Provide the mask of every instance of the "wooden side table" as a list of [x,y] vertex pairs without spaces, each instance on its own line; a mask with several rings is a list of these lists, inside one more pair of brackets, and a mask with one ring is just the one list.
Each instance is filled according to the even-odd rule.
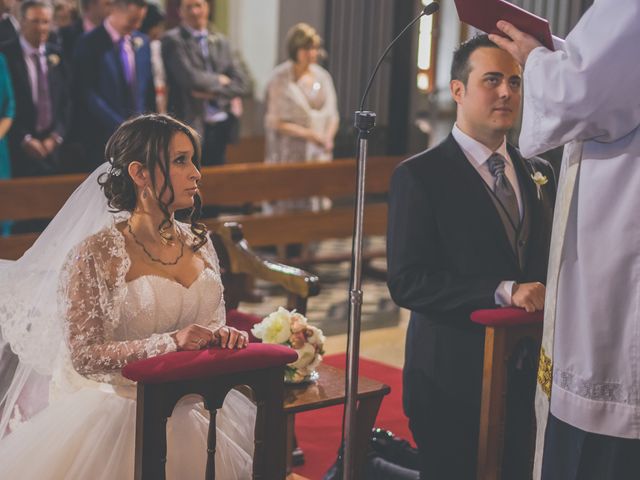
[[[284,410],[287,417],[287,466],[291,467],[291,456],[296,413],[308,411],[341,404],[345,402],[345,370],[321,363],[318,368],[319,378],[317,382],[298,386],[294,385],[286,385],[284,396]],[[356,417],[356,443],[355,448],[356,470],[356,479],[362,478],[363,470],[372,429],[383,398],[390,392],[390,387],[382,383],[360,376],[358,382],[358,405]]]

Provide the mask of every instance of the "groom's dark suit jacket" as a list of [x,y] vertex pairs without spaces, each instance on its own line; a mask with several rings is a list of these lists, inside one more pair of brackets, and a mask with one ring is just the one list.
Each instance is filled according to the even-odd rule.
[[[502,280],[513,280],[519,283],[538,281],[545,284],[555,188],[552,169],[546,161],[537,158],[526,160],[509,144],[508,151],[518,176],[528,233],[511,242],[497,208],[496,202],[483,179],[465,156],[453,136],[449,135],[442,143],[401,163],[396,169],[391,180],[388,232],[388,284],[392,297],[397,304],[412,311],[407,334],[404,374],[404,405],[425,466],[433,473],[428,478],[461,480],[475,478],[475,471],[483,356],[484,328],[471,322],[468,317],[473,310],[495,307],[495,291]],[[549,183],[542,187],[540,199],[531,176],[536,170],[548,177]]]

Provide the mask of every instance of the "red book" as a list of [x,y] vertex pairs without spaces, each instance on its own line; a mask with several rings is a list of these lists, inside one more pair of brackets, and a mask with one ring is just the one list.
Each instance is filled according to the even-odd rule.
[[497,29],[496,25],[499,20],[506,20],[517,28],[534,37],[550,50],[554,50],[552,38],[548,21],[504,0],[455,0],[456,6],[460,20],[484,32],[505,35]]

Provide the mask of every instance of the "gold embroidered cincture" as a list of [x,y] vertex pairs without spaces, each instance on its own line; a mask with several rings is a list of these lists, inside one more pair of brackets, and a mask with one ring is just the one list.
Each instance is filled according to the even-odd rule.
[[552,361],[550,357],[546,355],[545,349],[542,346],[540,354],[539,366],[537,376],[537,380],[546,396],[550,398],[551,389],[552,381]]

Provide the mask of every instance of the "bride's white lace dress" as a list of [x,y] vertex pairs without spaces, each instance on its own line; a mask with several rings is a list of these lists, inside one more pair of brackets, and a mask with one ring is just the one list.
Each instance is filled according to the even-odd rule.
[[[59,296],[60,313],[66,320],[67,347],[59,355],[51,384],[49,406],[26,422],[14,426],[12,432],[0,441],[0,478],[68,480],[83,479],[125,480],[133,478],[136,396],[135,385],[121,376],[120,369],[129,362],[176,350],[170,333],[193,323],[215,327],[225,324],[225,314],[218,260],[210,242],[198,251],[205,263],[205,268],[195,281],[187,287],[166,278],[146,275],[126,282],[125,277],[130,265],[122,235],[114,225],[90,237],[72,251],[62,271]],[[205,474],[208,415],[197,396],[183,398],[167,423],[168,458],[167,463],[167,479],[201,479]],[[250,478],[253,453],[253,433],[255,422],[255,405],[242,394],[231,391],[217,417],[216,475],[225,480]],[[185,225],[180,225],[183,235],[191,235]]]

